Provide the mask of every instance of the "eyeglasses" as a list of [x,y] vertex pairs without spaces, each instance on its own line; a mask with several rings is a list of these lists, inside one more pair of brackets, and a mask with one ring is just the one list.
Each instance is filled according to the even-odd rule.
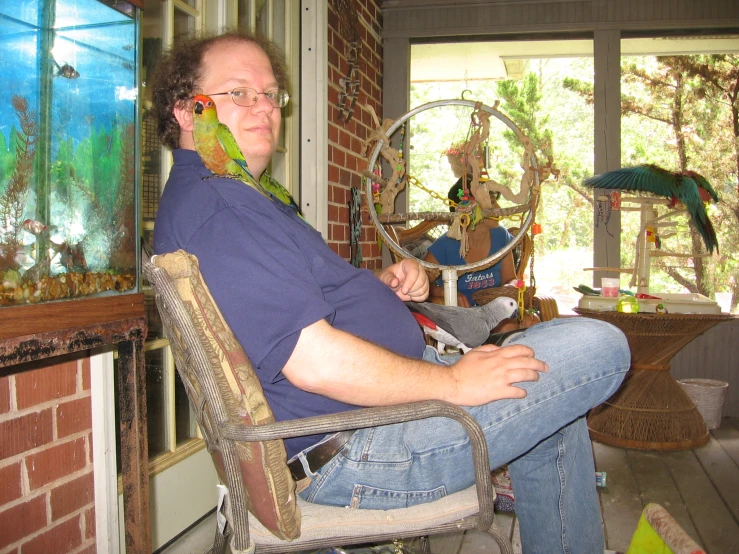
[[238,87],[231,91],[209,94],[206,96],[230,95],[235,104],[244,107],[251,107],[257,103],[259,95],[264,95],[273,107],[277,107],[282,108],[286,106],[289,100],[289,95],[287,91],[278,89],[265,92],[258,92],[252,88],[242,87]]

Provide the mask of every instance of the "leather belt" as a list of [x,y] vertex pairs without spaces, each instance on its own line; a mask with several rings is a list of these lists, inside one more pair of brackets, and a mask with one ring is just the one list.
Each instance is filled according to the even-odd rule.
[[[323,466],[337,454],[339,453],[344,446],[354,434],[355,430],[350,430],[337,433],[327,440],[304,454],[309,467],[312,471],[316,471]],[[300,459],[297,458],[287,464],[290,470],[294,480],[298,481],[307,477]]]

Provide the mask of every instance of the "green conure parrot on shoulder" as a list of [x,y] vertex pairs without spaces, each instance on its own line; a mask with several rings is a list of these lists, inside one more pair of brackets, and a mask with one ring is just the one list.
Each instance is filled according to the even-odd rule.
[[692,171],[672,172],[651,163],[632,167],[626,167],[596,175],[585,180],[583,184],[589,187],[601,189],[612,189],[647,192],[670,199],[672,208],[679,203],[683,204],[690,215],[692,222],[700,234],[709,252],[718,251],[718,242],[714,228],[708,217],[704,203],[712,200],[718,203],[719,199],[716,192],[704,177]]
[[275,198],[294,209],[299,216],[304,219],[299,207],[290,194],[281,184],[266,173],[257,181],[248,168],[247,163],[240,148],[228,127],[219,121],[215,104],[211,98],[205,95],[200,94],[193,97],[193,137],[195,148],[205,166],[216,175],[237,179],[252,187],[268,198]]

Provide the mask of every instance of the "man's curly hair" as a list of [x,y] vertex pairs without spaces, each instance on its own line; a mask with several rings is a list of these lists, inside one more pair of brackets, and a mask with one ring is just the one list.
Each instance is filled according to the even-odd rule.
[[151,113],[157,124],[157,132],[162,143],[171,150],[179,148],[181,129],[174,115],[174,109],[177,104],[190,98],[195,94],[204,73],[202,63],[205,53],[212,47],[218,44],[230,42],[243,42],[256,44],[265,52],[271,62],[272,70],[280,89],[289,90],[289,82],[284,55],[277,45],[263,35],[242,30],[235,30],[216,35],[202,35],[179,42],[169,51],[164,54],[154,69],[150,80],[152,104]]

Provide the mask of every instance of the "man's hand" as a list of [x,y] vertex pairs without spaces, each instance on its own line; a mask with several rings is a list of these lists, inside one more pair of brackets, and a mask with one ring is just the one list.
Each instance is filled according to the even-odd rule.
[[423,301],[428,297],[429,289],[429,284],[428,277],[422,266],[416,260],[410,259],[404,259],[400,262],[392,265],[381,272],[378,276],[379,279],[395,292],[400,299],[404,301],[414,301],[419,302]]
[[453,376],[454,384],[446,400],[459,405],[474,406],[505,398],[525,398],[526,390],[512,385],[516,383],[539,380],[539,372],[548,372],[548,365],[534,357],[534,351],[529,347],[521,345],[513,345],[502,347],[491,345],[484,345],[471,350],[450,367]]

